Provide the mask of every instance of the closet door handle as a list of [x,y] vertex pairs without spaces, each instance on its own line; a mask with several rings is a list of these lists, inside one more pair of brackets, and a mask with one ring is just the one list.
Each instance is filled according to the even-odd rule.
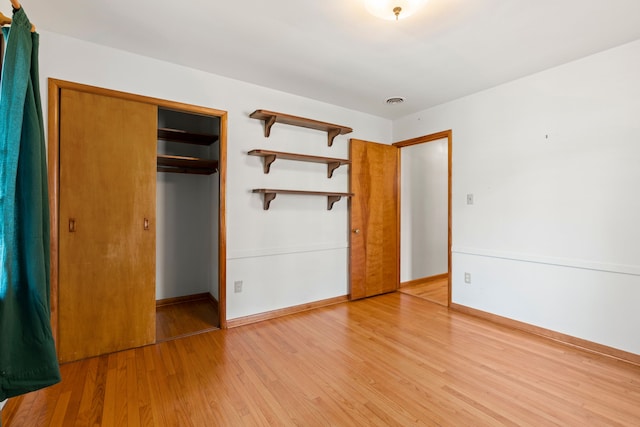
[[144,218],[143,225],[144,230],[147,231],[149,230],[149,220],[148,218]]
[[74,218],[70,218],[69,221],[69,232],[76,232],[76,222]]

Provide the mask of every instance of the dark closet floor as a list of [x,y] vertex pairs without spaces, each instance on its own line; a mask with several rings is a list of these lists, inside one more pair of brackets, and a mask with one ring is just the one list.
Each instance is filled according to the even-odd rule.
[[209,299],[201,299],[160,306],[156,308],[156,342],[166,341],[177,338],[218,329],[219,323],[217,306]]

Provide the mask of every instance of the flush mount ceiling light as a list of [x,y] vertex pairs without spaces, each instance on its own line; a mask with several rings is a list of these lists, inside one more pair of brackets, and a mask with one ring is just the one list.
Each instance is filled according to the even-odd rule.
[[428,0],[364,0],[366,9],[373,15],[379,18],[389,20],[395,20],[407,18],[414,13],[425,4]]

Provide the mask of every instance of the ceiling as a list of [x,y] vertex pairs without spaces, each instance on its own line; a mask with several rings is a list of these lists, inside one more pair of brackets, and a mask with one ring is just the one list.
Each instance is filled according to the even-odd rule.
[[[147,0],[22,0],[26,13],[39,29],[53,32],[291,93],[391,119],[397,118],[640,38],[640,0],[430,0],[418,13],[400,21],[384,21],[369,15],[360,0],[187,0],[169,1]],[[406,97],[406,103],[388,106],[384,99],[394,96]]]

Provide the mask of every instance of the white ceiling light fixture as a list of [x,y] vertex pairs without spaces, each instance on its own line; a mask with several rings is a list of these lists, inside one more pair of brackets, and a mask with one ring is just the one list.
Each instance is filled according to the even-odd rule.
[[364,0],[365,6],[369,13],[379,18],[387,20],[397,20],[407,18],[413,14],[425,4],[428,0]]

